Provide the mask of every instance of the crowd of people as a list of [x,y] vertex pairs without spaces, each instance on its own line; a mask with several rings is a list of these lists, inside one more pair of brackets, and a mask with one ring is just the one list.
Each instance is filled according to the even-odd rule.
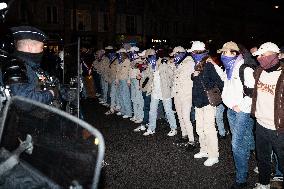
[[[96,92],[101,104],[110,108],[105,115],[115,114],[141,125],[133,130],[136,132],[142,132],[145,137],[156,134],[157,118],[162,103],[165,113],[165,117],[170,127],[167,135],[171,137],[177,135],[177,120],[181,131],[181,136],[174,144],[186,146],[188,150],[193,151],[199,142],[200,150],[193,157],[197,159],[206,158],[203,166],[214,166],[219,160],[219,150],[218,141],[230,133],[231,137],[232,151],[236,174],[232,189],[243,188],[247,185],[249,159],[252,153],[256,154],[258,165],[255,170],[259,172],[259,180],[256,184],[255,189],[266,189],[270,187],[271,167],[272,158],[276,160],[275,175],[278,179],[282,177],[282,168],[284,164],[284,108],[284,95],[283,49],[278,47],[275,43],[269,42],[263,43],[258,49],[257,47],[247,50],[243,45],[230,41],[226,43],[216,52],[220,54],[220,59],[210,55],[209,50],[202,41],[193,41],[191,46],[188,50],[180,46],[175,47],[170,54],[161,53],[157,50],[151,49],[142,50],[137,47],[125,46],[116,51],[112,46],[108,46],[95,52],[95,59],[91,67],[94,71],[94,81],[96,88]],[[221,97],[222,101],[217,104],[213,102],[209,91],[216,88],[218,92],[213,95]],[[229,131],[224,128],[224,110],[228,119]],[[198,143],[194,135],[194,128],[198,136]]]

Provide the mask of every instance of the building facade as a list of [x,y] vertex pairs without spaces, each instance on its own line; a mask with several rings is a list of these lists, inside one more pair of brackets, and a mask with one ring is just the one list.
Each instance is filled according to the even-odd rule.
[[[124,43],[129,43],[143,47],[158,46],[156,45],[166,44],[170,46],[181,45],[186,47],[190,46],[190,41],[195,40],[224,42],[222,41],[233,40],[244,42],[253,42],[260,38],[268,38],[267,40],[279,39],[284,30],[280,23],[283,16],[283,2],[276,8],[272,7],[272,3],[265,0],[252,0],[242,3],[235,1],[188,0],[181,0],[177,1],[167,0],[98,0],[94,1],[88,0],[80,0],[80,2],[75,0],[16,0],[12,5],[7,16],[8,26],[23,25],[31,25],[39,27],[47,33],[50,37],[50,43],[62,43],[66,44],[74,42],[79,35],[82,40],[82,44],[96,48],[102,48],[108,45],[120,46]],[[264,22],[266,27],[262,26]]]

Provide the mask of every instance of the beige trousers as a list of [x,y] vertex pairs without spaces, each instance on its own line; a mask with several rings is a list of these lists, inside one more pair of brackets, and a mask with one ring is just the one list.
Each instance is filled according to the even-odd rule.
[[188,98],[180,97],[176,96],[174,99],[175,107],[178,117],[181,129],[182,135],[183,136],[188,136],[189,141],[194,141],[193,127],[191,122],[190,119],[190,114],[192,103],[192,98]]
[[211,158],[217,158],[219,157],[218,146],[218,142],[217,133],[215,125],[215,121],[216,107],[210,106],[212,105],[208,105],[201,108],[195,108],[196,129],[197,134],[199,135],[200,151],[201,152],[208,153],[208,157]]

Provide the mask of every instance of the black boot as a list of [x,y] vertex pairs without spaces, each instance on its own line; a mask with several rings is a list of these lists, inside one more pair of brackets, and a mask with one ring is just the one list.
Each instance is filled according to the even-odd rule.
[[192,141],[191,141],[187,143],[186,146],[186,151],[192,152],[193,151],[197,148],[197,146],[196,142]]
[[189,137],[186,136],[182,137],[176,140],[173,144],[176,145],[181,146],[185,146],[188,142],[188,138]]
[[231,187],[231,189],[241,189],[246,187],[247,185],[246,181],[245,183],[239,183],[235,182]]

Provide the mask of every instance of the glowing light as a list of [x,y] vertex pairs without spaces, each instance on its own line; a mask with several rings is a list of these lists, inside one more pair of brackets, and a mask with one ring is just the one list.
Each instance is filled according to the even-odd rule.
[[275,5],[274,8],[277,9],[281,6]]
[[95,138],[94,143],[96,145],[100,144],[99,143],[99,139],[97,138]]

